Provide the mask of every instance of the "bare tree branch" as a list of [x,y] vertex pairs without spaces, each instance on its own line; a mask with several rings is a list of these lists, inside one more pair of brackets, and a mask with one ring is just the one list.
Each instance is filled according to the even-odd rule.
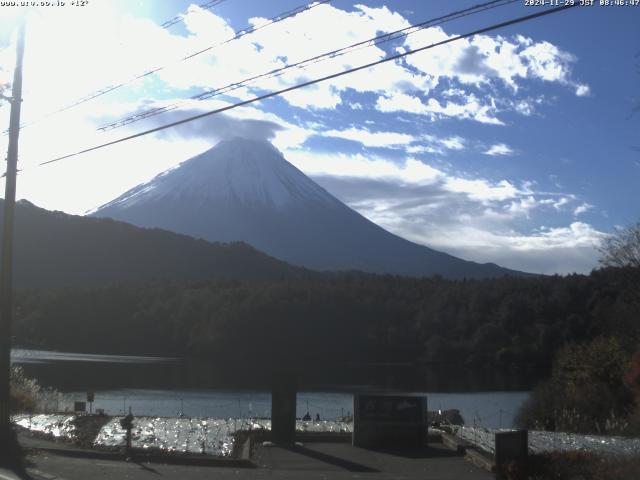
[[603,246],[599,249],[602,255],[600,259],[600,264],[606,267],[627,267],[640,268],[640,222],[621,230],[616,234],[611,236],[604,242]]

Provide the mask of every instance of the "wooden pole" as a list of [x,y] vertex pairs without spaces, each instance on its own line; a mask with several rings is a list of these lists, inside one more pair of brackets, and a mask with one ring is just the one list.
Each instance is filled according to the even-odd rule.
[[0,448],[6,447],[5,441],[9,441],[9,435],[11,431],[9,406],[10,396],[10,369],[12,310],[12,278],[13,256],[14,220],[18,150],[18,142],[20,126],[20,117],[22,97],[22,72],[25,38],[26,16],[22,15],[19,25],[16,52],[16,62],[12,87],[11,105],[5,191],[1,257],[0,274],[0,433],[3,444]]

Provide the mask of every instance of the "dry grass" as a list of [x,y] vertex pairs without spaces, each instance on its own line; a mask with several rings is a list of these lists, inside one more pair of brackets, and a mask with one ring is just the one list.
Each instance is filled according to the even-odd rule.
[[529,461],[526,468],[513,464],[509,466],[507,479],[512,480],[638,480],[640,476],[640,455],[633,457],[609,457],[583,452],[555,452],[529,456]]

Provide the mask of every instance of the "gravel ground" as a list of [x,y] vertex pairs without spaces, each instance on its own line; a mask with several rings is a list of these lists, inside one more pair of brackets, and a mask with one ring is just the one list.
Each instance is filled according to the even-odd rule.
[[[217,456],[232,456],[235,438],[234,434],[238,431],[267,431],[271,429],[271,421],[267,419],[238,419],[147,417],[135,417],[132,432],[132,447],[144,449],[155,449],[170,452],[198,453]],[[125,446],[125,432],[120,425],[121,417],[74,415],[49,415],[17,415],[13,417],[14,423],[33,432],[47,437],[67,440],[85,447],[94,446],[108,448]],[[352,432],[352,423],[332,421],[302,421],[298,420],[295,428],[301,432]]]

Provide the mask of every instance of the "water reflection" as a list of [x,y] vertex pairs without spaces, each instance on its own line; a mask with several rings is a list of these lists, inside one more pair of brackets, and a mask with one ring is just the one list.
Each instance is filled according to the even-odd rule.
[[[256,367],[239,366],[230,361],[226,364],[158,357],[107,355],[16,349],[12,351],[12,362],[21,365],[28,376],[37,378],[41,385],[55,388],[62,391],[93,389],[217,389],[221,388],[266,389],[270,388],[269,379]],[[298,373],[298,383],[300,388],[331,391],[359,391],[373,388],[441,392],[516,391],[530,390],[539,378],[534,372],[508,371],[492,369],[474,369],[458,365],[437,365],[425,366],[403,365],[378,365],[374,366],[348,365],[328,365],[324,370]]]
[[[131,406],[134,413],[169,417],[182,415],[217,418],[242,418],[269,417],[271,408],[270,385],[254,371],[242,370],[224,365],[157,357],[100,355],[30,350],[13,350],[12,361],[21,365],[27,375],[37,379],[40,384],[66,393],[63,400],[56,398],[54,410],[73,409],[73,401],[85,401],[87,391],[94,391],[96,399],[92,407],[114,415],[126,413]],[[468,424],[498,427],[511,425],[515,413],[527,396],[532,376],[492,371],[478,371],[450,366],[446,368],[379,365],[375,368],[364,366],[347,366],[301,376],[298,380],[298,417],[302,417],[307,411],[324,419],[336,420],[352,412],[352,393],[367,390],[400,389],[428,393],[429,409],[459,409]]]
[[61,352],[41,350],[23,349],[12,349],[11,354],[11,359],[12,363],[20,364],[62,362],[116,363],[133,364],[141,364],[176,363],[180,359],[165,357],[131,356],[127,355],[110,355],[81,353]]

